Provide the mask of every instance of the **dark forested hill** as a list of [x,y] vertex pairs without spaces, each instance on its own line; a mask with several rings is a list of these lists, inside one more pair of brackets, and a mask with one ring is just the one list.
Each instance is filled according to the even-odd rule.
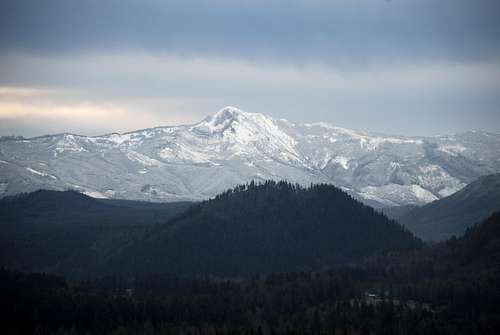
[[446,243],[447,248],[454,259],[461,265],[466,266],[468,271],[472,271],[476,273],[483,271],[489,271],[496,268],[497,273],[500,274],[500,211],[493,214],[481,223],[470,228],[466,232],[461,238],[457,239],[453,238]]
[[154,225],[164,222],[188,207],[190,203],[172,203],[166,204],[129,201],[95,199],[74,191],[63,192],[42,190],[31,193],[0,199],[0,265],[31,271],[51,271],[73,275],[86,272],[90,266],[104,259],[143,234]]
[[270,335],[329,334],[333,335],[390,334],[413,335],[417,334],[442,335],[500,334],[500,292],[498,285],[500,274],[500,213],[496,213],[481,224],[468,230],[464,236],[406,253],[393,253],[376,257],[381,263],[363,263],[338,268],[324,272],[294,272],[252,276],[247,278],[230,279],[204,277],[190,278],[169,274],[134,274],[130,276],[106,276],[92,280],[68,281],[61,277],[44,274],[26,274],[0,269],[0,320],[5,334],[179,334]]
[[41,190],[33,192],[0,199],[0,224],[36,224],[41,227],[47,224],[80,225],[102,224],[119,225],[140,225],[165,222],[168,218],[187,208],[191,202],[158,203],[124,200],[113,200],[92,198],[76,191],[58,191]]
[[427,244],[425,248],[422,248],[415,252],[394,254],[386,257],[373,257],[366,260],[368,263],[374,260],[376,265],[391,266],[410,266],[418,270],[417,278],[436,276],[451,279],[454,275],[462,277],[474,277],[481,276],[483,272],[491,273],[491,269],[495,271],[497,276],[500,276],[500,211],[494,213],[479,223],[467,229],[463,235],[458,238],[454,236],[447,240],[432,244]]
[[170,272],[190,274],[241,275],[256,273],[322,269],[350,262],[360,257],[392,249],[409,249],[419,247],[422,243],[398,224],[357,201],[336,187],[325,185],[317,185],[305,188],[283,182],[269,182],[257,185],[253,183],[230,190],[213,199],[196,205],[176,218],[159,227],[115,257],[106,267],[115,271]]
[[[200,277],[192,278],[170,274],[119,274],[77,281],[67,281],[61,277],[37,273],[26,274],[0,268],[0,322],[5,333],[16,334],[245,334],[329,334],[333,335],[388,334],[434,334],[447,335],[498,334],[500,330],[500,292],[498,285],[500,274],[500,211],[467,231],[464,236],[406,252],[396,252],[370,257],[361,262],[323,272],[288,272],[237,278]],[[204,218],[236,217],[249,214],[251,208],[264,208],[268,205],[285,210],[279,204],[295,194],[287,222],[294,222],[298,211],[328,213],[339,209],[325,209],[343,203],[343,208],[358,208],[360,217],[371,216],[370,208],[360,207],[354,203],[346,207],[337,188],[318,186],[305,190],[290,185],[267,183],[266,185],[242,187],[193,208],[168,223],[169,233],[164,225],[145,240],[151,242],[159,235],[161,241],[175,243],[174,239],[166,240],[164,235],[181,231],[190,225],[189,219],[205,213]],[[275,224],[272,219],[251,222],[270,232],[267,226]],[[208,238],[215,243],[207,252],[213,254],[213,248],[228,249],[214,238]],[[203,223],[194,224],[203,236],[208,232]],[[178,253],[175,261],[182,265],[187,259]],[[409,238],[408,246],[419,245],[418,241]],[[155,259],[144,255],[131,261]],[[229,236],[231,229],[224,228],[225,233],[217,232]],[[392,236],[392,228],[381,230]],[[328,195],[333,201],[319,200]],[[229,267],[234,259],[228,254]],[[353,246],[360,240],[351,238]],[[268,260],[262,256],[261,261],[266,264]],[[326,221],[335,226],[343,224]],[[165,259],[173,257],[165,252]],[[239,227],[244,220],[234,225]],[[345,212],[342,217],[351,216]],[[334,246],[337,239],[331,239]]]
[[493,174],[478,179],[467,186],[458,192],[440,200],[435,201],[429,204],[412,209],[398,218],[398,221],[409,229],[417,236],[425,240],[444,240],[449,238],[454,235],[459,236],[465,232],[468,227],[480,222],[496,211],[500,210],[500,174]]

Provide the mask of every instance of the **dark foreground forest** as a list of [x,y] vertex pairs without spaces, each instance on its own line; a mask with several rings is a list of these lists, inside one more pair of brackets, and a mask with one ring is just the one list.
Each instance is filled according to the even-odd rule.
[[479,225],[471,229],[461,238],[411,252],[390,254],[371,258],[356,266],[346,266],[327,272],[301,272],[263,275],[244,278],[184,278],[168,274],[103,277],[99,279],[70,282],[61,277],[45,274],[28,274],[2,269],[0,273],[1,307],[0,318],[5,334],[442,334],[498,334],[500,330],[499,248],[500,244],[500,212]]
[[1,320],[5,334],[456,334],[496,334],[500,331],[499,296],[496,278],[486,277],[473,281],[434,280],[409,285],[391,281],[396,277],[405,274],[376,269],[349,268],[325,273],[295,273],[258,276],[246,280],[184,279],[167,275],[150,275],[129,280],[110,276],[99,280],[70,284],[60,277],[40,274],[25,274],[3,271],[0,275],[2,294]]
[[[6,244],[2,245],[3,258],[14,257],[0,271],[0,321],[2,334],[345,334],[465,334],[500,334],[500,211],[470,229],[461,237],[436,244],[424,244],[395,222],[354,200],[336,188],[324,185],[304,189],[285,183],[268,182],[261,185],[250,185],[231,190],[210,201],[197,204],[178,214],[178,208],[157,208],[174,217],[165,223],[155,224],[156,216],[141,215],[149,220],[139,225],[140,232],[129,234],[130,224],[111,232],[97,228],[88,214],[84,223],[69,224],[64,220],[53,220],[48,224],[29,223],[4,225],[5,239],[13,245],[22,240],[23,255],[27,255],[22,267],[15,262],[21,254]],[[11,209],[25,201],[39,222],[63,215],[61,211],[49,211],[30,195],[4,201],[4,213],[12,215]],[[70,207],[79,208],[86,213],[124,213],[71,193],[53,195],[71,196]],[[89,270],[93,260],[100,260],[104,270],[97,274]],[[43,259],[45,271],[30,266]],[[18,231],[20,226],[31,233],[27,235]],[[75,246],[75,238],[86,232]],[[143,209],[146,204],[132,204]],[[79,266],[76,276],[73,265]]]

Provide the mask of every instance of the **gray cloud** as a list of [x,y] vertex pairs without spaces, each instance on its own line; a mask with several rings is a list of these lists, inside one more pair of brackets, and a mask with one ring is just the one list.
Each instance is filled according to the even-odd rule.
[[499,131],[500,114],[500,3],[496,0],[342,0],[338,1],[304,0],[271,1],[255,0],[132,1],[0,0],[0,134],[38,135],[43,133],[67,131],[94,134],[160,125],[195,122],[225,105],[235,105],[252,112],[259,112],[300,122],[327,121],[340,126],[372,131],[426,135],[459,131],[473,128]]
[[486,59],[498,59],[500,52],[500,2],[493,0],[411,0],[275,1],[176,1],[90,0],[82,1],[48,0],[31,1],[21,0],[6,1],[0,3],[0,50],[16,49],[37,53],[79,52],[83,50],[138,49],[188,56],[233,57],[249,60],[275,59],[291,62],[318,61],[359,66],[373,62],[426,60],[439,58],[457,61],[476,61]]
[[[18,92],[18,96],[0,95],[0,118],[9,119],[9,128],[23,134],[32,134],[33,126],[27,131],[27,119],[50,117],[51,130],[58,123],[60,131],[87,132],[124,131],[140,127],[195,122],[226,105],[235,105],[247,110],[301,122],[328,121],[340,126],[382,132],[424,134],[452,132],[474,128],[498,131],[500,98],[500,66],[496,63],[460,64],[445,62],[372,68],[366,71],[347,71],[320,64],[297,66],[247,62],[229,59],[191,58],[152,55],[138,52],[114,53],[37,57],[24,54],[16,54],[0,57],[0,70],[4,84],[15,88],[5,92]],[[24,87],[36,87],[41,93],[31,94]],[[41,131],[49,131],[44,122],[40,122]],[[16,126],[15,117],[21,122]]]

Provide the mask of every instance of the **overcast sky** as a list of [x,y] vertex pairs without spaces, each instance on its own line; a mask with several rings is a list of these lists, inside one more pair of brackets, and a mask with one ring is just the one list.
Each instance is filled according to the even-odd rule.
[[300,1],[238,0],[162,1],[158,0],[74,1],[61,0],[13,1],[0,0],[0,135],[18,135],[31,136],[65,131],[92,135],[157,126],[196,122],[227,105],[297,122],[325,121],[344,127],[377,132],[419,135],[432,135],[479,129],[500,133],[500,0],[390,0]]

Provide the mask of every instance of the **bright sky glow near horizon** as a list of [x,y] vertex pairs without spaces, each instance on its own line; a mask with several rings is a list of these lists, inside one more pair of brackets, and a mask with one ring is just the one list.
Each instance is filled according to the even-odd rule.
[[227,105],[297,122],[325,121],[343,127],[369,131],[410,135],[434,135],[477,129],[500,133],[500,2],[496,0],[353,0],[331,1],[311,0],[270,1],[220,0],[168,1],[151,0],[71,1],[61,0],[17,1],[0,1],[0,135],[34,136],[51,133],[68,132],[91,135],[127,131],[155,126],[194,123]]

